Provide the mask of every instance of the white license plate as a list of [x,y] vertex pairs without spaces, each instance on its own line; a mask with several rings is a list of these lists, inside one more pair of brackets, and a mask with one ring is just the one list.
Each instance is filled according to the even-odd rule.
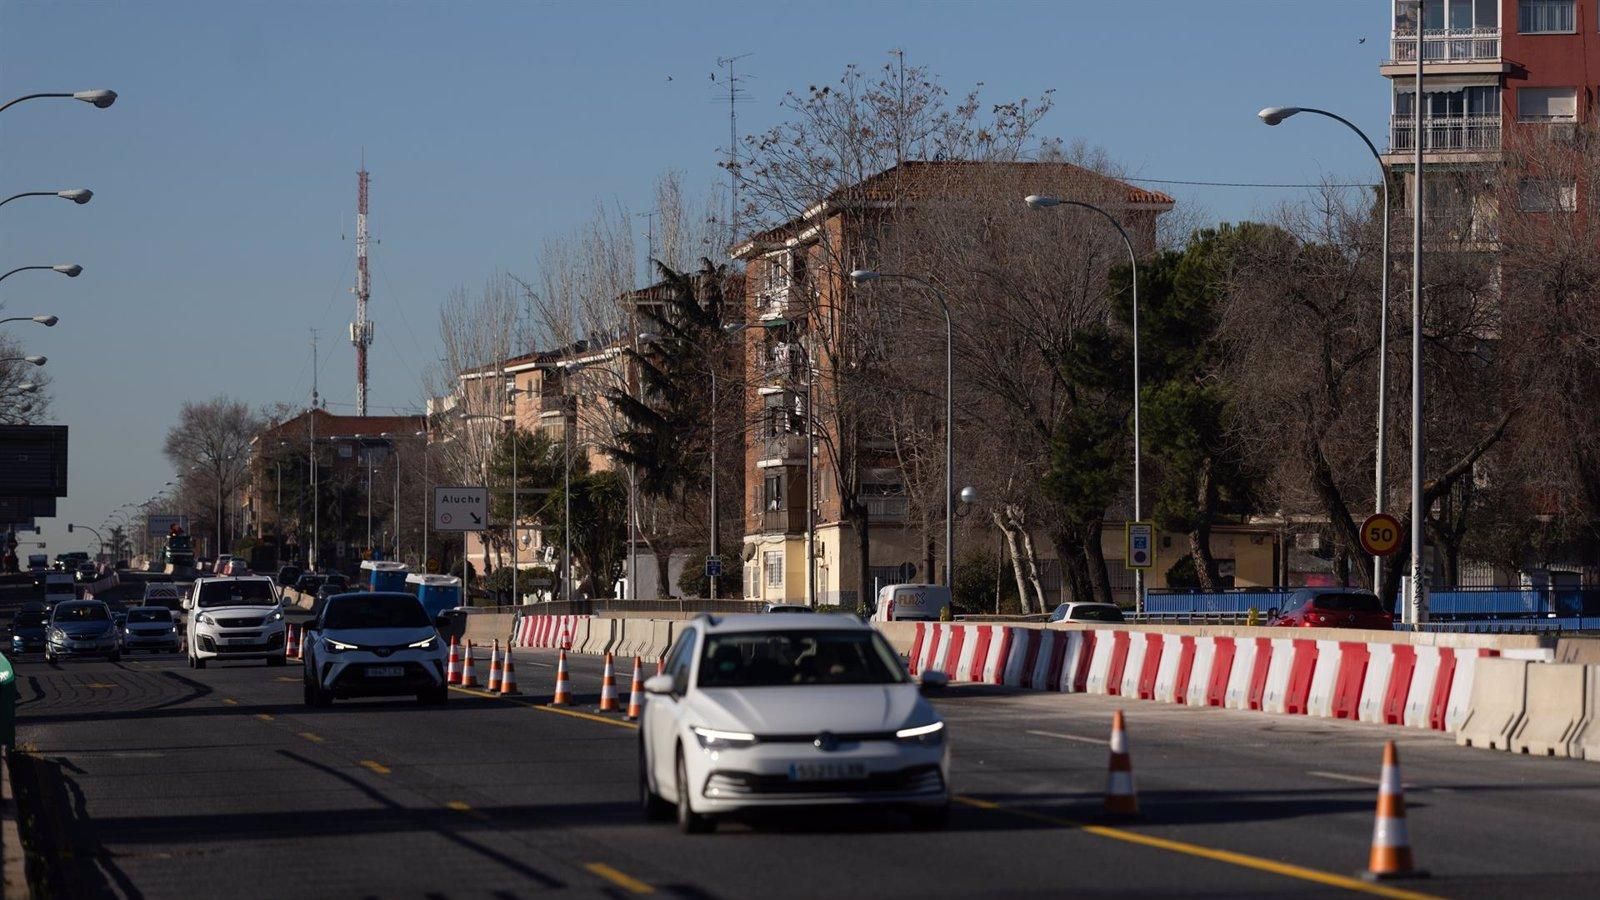
[[863,779],[867,777],[866,765],[860,763],[800,763],[789,765],[789,778],[794,781],[822,781]]
[[397,678],[403,676],[403,667],[399,666],[369,666],[366,670],[367,677],[380,678]]

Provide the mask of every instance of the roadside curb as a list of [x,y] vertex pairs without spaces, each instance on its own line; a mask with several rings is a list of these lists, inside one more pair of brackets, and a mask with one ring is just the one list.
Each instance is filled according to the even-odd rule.
[[32,894],[26,875],[26,859],[19,828],[19,812],[12,787],[10,764],[12,752],[9,748],[0,749],[0,861],[3,865],[3,900],[31,900]]

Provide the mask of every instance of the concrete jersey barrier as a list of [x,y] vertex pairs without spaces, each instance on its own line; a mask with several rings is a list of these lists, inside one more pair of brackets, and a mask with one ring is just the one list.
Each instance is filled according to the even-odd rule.
[[1509,750],[1509,738],[1521,722],[1526,710],[1528,677],[1529,661],[1520,659],[1492,658],[1479,661],[1477,674],[1467,712],[1457,733],[1457,745]]
[[1581,738],[1589,721],[1590,705],[1588,691],[1591,679],[1590,667],[1576,664],[1530,664],[1526,674],[1526,703],[1523,717],[1510,736],[1509,744],[1511,751],[1533,755],[1583,758]]

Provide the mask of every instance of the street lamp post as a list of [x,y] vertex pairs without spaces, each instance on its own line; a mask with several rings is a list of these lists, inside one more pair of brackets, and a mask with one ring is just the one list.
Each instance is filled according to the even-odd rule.
[[945,446],[945,478],[943,503],[945,507],[945,537],[944,584],[948,587],[952,585],[953,571],[954,521],[953,455],[953,327],[950,309],[943,291],[929,281],[916,276],[867,270],[857,270],[850,273],[851,282],[858,286],[869,281],[888,279],[908,281],[921,286],[932,292],[939,301],[946,323]]
[[[627,551],[627,596],[620,599],[637,599],[637,563],[635,549],[635,537],[637,531],[636,480],[636,466],[630,462],[628,468],[628,533],[626,545]],[[564,363],[557,366],[565,371],[581,369],[585,371],[599,371],[611,376],[622,386],[624,394],[631,397],[633,388],[625,376],[611,369],[594,369],[576,364],[568,365]]]
[[1422,299],[1424,178],[1423,161],[1424,144],[1423,117],[1424,101],[1423,4],[1418,0],[1402,0],[1402,4],[1413,8],[1416,18],[1415,32],[1417,41],[1415,56],[1414,149],[1412,310],[1412,360],[1411,546],[1408,606],[1409,616],[1402,619],[1416,626],[1428,620],[1426,587],[1423,583],[1424,520],[1425,512],[1422,484],[1425,456],[1423,415],[1422,358]]
[[23,316],[0,318],[0,324],[4,324],[10,322],[30,322],[42,325],[46,327],[54,327],[59,321],[58,317],[51,315],[35,315],[33,316]]
[[422,430],[414,433],[415,437],[423,439],[422,453],[424,466],[422,486],[422,501],[421,505],[422,515],[422,553],[420,563],[423,571],[428,572],[429,548],[429,536],[431,521],[429,514],[429,495],[430,491],[429,474],[428,431]]
[[[510,532],[512,547],[512,592],[514,601],[519,600],[517,571],[519,559],[518,549],[517,462],[517,437],[514,417],[511,423],[512,433],[512,459],[513,463],[512,482],[512,498],[513,508]],[[458,416],[463,421],[486,419],[499,422],[501,417],[489,414],[471,414],[463,413]],[[485,542],[485,560],[487,569],[487,542]],[[521,393],[520,389],[514,388],[507,392]]]
[[[1361,138],[1379,166],[1382,209],[1382,229],[1377,407],[1374,511],[1378,513],[1384,512],[1386,485],[1387,353],[1387,336],[1390,240],[1390,201],[1388,171],[1377,148],[1364,131],[1343,117],[1325,110],[1302,107],[1270,107],[1259,111],[1258,116],[1265,125],[1274,126],[1299,113],[1309,113],[1323,116],[1343,124]],[[1382,595],[1382,556],[1373,556],[1373,592]]]
[[[1142,521],[1140,398],[1140,368],[1138,310],[1138,269],[1135,248],[1123,225],[1107,211],[1090,203],[1041,195],[1030,195],[1024,199],[1030,208],[1039,209],[1065,205],[1082,208],[1099,214],[1113,225],[1123,240],[1129,256],[1131,270],[1132,300],[1133,425],[1134,449],[1134,483],[1133,488],[1134,518],[1136,522]],[[1136,611],[1143,614],[1145,602],[1144,569],[1136,567]]]
[[372,507],[372,463],[370,450],[363,435],[357,434],[353,437],[361,443],[362,452],[366,466],[366,547],[369,555],[373,552],[372,527],[373,514]]
[[87,189],[80,188],[58,191],[32,191],[15,194],[0,201],[0,207],[19,198],[38,196],[51,196],[69,200],[78,205],[88,204],[94,193]]
[[0,358],[0,363],[25,362],[35,366],[42,366],[47,363],[48,358],[41,355],[29,355],[29,356],[5,358]]
[[97,108],[103,109],[112,106],[118,96],[115,91],[104,89],[96,89],[74,92],[64,92],[38,93],[21,96],[0,105],[0,112],[16,104],[29,100],[43,98],[61,98],[74,99],[89,103]]
[[75,264],[59,264],[55,265],[32,265],[17,267],[0,275],[0,282],[19,272],[35,270],[48,270],[57,272],[71,278],[77,277],[82,271],[82,266]]
[[385,431],[381,436],[389,441],[394,452],[394,496],[392,513],[394,537],[393,546],[394,559],[398,562],[401,558],[400,535],[400,480],[401,452],[397,440],[401,435]]

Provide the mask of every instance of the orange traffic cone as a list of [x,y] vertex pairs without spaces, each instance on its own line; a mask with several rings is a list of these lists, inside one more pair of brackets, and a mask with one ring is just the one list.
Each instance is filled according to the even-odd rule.
[[456,637],[452,636],[450,640],[450,647],[446,670],[446,680],[448,684],[461,684],[463,677],[460,650]]
[[301,659],[299,628],[295,624],[291,623],[286,626],[285,651],[285,657],[288,659]]
[[629,720],[637,721],[641,714],[643,702],[642,671],[642,662],[639,656],[635,656],[629,702],[626,717]]
[[479,682],[476,674],[472,643],[469,639],[466,644],[465,654],[459,672],[459,683],[462,687],[473,688],[479,688]]
[[502,664],[502,673],[499,693],[503,695],[514,695],[520,693],[516,682],[514,667],[514,657],[509,645]]
[[567,651],[563,648],[559,654],[554,693],[550,705],[557,706],[570,705],[571,701],[567,663]]
[[612,712],[619,711],[619,703],[617,698],[612,655],[608,652],[605,657],[599,706],[601,712]]
[[1406,822],[1405,805],[1397,748],[1394,741],[1390,739],[1385,745],[1369,865],[1363,877],[1372,880],[1427,876],[1427,872],[1415,868]]
[[1139,812],[1123,712],[1118,709],[1114,715],[1110,746],[1110,755],[1107,787],[1104,799],[1104,812],[1119,816],[1135,816]]
[[502,665],[499,653],[498,638],[493,644],[489,670],[489,675],[486,688],[491,694],[499,691],[502,678]]
[[664,674],[665,662],[664,656],[659,658],[658,659],[657,667],[655,675],[660,675]]

